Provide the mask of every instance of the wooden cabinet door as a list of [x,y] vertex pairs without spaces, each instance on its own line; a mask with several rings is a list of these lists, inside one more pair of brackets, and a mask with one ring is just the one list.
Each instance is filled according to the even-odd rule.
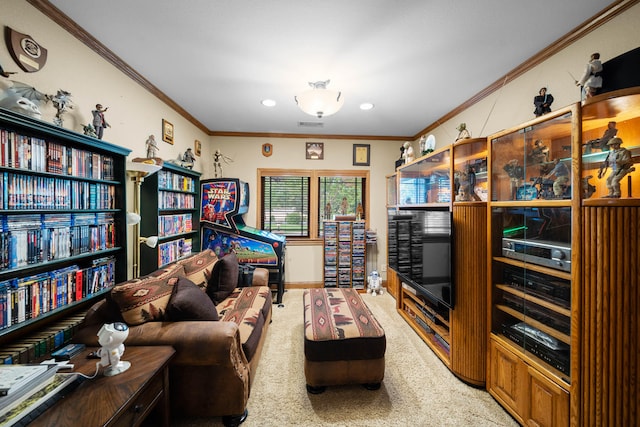
[[489,392],[505,405],[509,411],[519,422],[524,411],[527,399],[526,400],[527,386],[526,388],[527,374],[526,365],[513,353],[493,340],[490,340],[490,373],[487,386]]
[[525,425],[537,427],[550,427],[567,426],[569,423],[569,393],[554,383],[550,381],[535,369],[528,367],[529,398],[526,412],[523,417]]

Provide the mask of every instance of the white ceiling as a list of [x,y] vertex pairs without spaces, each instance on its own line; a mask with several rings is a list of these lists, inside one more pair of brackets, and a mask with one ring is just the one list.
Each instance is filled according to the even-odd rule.
[[[49,0],[58,8],[211,131],[340,135],[413,136],[448,113],[563,36],[615,2],[610,0],[385,0],[182,0]],[[329,88],[342,91],[346,104],[336,115],[319,119],[302,113],[295,104],[294,94],[308,88],[308,82],[331,79]],[[268,110],[259,103],[264,98],[275,99],[277,106]],[[361,102],[372,102],[376,107],[367,113],[358,109]],[[323,122],[322,128],[300,127],[298,122]]]

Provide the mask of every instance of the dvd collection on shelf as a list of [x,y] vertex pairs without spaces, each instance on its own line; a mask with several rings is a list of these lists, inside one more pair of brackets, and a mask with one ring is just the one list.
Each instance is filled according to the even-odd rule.
[[196,192],[195,183],[195,179],[181,175],[166,170],[162,170],[158,172],[158,187],[164,189],[169,190],[191,192]]
[[25,169],[36,172],[47,172],[55,174],[68,175],[78,178],[88,178],[106,180],[114,180],[114,166],[113,157],[76,148],[68,147],[61,144],[30,136],[22,135],[12,130],[0,129],[0,166],[21,169]]
[[181,193],[177,193],[169,191],[158,191],[158,205],[160,209],[195,209],[195,196],[192,194]]
[[60,259],[65,259],[71,256],[113,248],[116,244],[116,233],[113,213],[103,212],[96,213],[60,214],[41,214],[7,215],[0,220],[0,271],[22,267]]
[[191,255],[192,251],[192,238],[181,238],[179,239],[162,243],[158,245],[158,266],[160,267],[185,257]]
[[158,231],[159,237],[165,237],[193,231],[192,224],[193,213],[180,213],[182,214],[162,215],[158,217]]
[[366,272],[366,234],[364,221],[324,221],[324,287],[351,287],[355,289],[364,289]]
[[40,315],[83,299],[102,290],[107,289],[115,285],[115,260],[112,256],[93,260],[92,266],[85,268],[80,268],[76,265],[31,276],[23,277],[0,281],[0,330],[36,318]]

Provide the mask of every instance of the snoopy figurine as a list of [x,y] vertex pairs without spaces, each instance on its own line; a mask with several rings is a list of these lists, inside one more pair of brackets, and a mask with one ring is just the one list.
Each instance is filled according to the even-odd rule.
[[378,294],[383,295],[383,290],[381,285],[382,283],[382,279],[376,270],[373,270],[367,279],[368,286],[367,293],[371,293],[374,297]]
[[97,334],[99,343],[102,347],[98,350],[97,354],[100,358],[99,365],[107,367],[104,372],[104,376],[113,376],[123,372],[130,368],[131,364],[127,361],[123,361],[120,359],[125,349],[124,342],[129,334],[129,327],[124,323],[118,322],[103,325]]

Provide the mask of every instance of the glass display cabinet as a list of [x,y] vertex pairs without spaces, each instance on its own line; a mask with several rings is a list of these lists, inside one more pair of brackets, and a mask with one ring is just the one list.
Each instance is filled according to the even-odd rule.
[[471,138],[457,141],[454,145],[453,167],[454,185],[453,193],[455,202],[487,202],[487,142],[486,138]]
[[607,95],[604,99],[586,104],[583,108],[582,135],[582,185],[583,199],[640,197],[640,167],[636,166],[640,159],[640,94],[637,89]]
[[397,174],[396,173],[386,176],[386,206],[389,208],[395,207],[398,203],[397,190],[398,190],[397,181]]
[[[582,107],[581,187],[582,253],[581,301],[580,356],[579,376],[581,393],[572,394],[572,405],[579,409],[579,421],[581,425],[638,425],[638,403],[640,399],[640,390],[627,372],[638,372],[640,368],[640,345],[638,341],[640,289],[639,253],[640,229],[640,88],[636,87],[607,93],[586,100]],[[615,137],[620,138],[621,145],[615,144]]]
[[400,207],[426,205],[436,203],[451,203],[451,158],[451,147],[446,147],[422,157],[411,163],[397,169],[398,183],[398,204]]
[[580,109],[576,104],[490,137],[489,170],[489,253],[490,319],[489,362],[487,384],[489,392],[523,425],[566,425],[569,420],[569,398],[574,377],[572,354],[574,317],[578,310],[574,305],[577,291],[573,286],[579,273],[578,250],[580,241],[578,208],[580,199],[578,174],[574,172],[578,159]]

